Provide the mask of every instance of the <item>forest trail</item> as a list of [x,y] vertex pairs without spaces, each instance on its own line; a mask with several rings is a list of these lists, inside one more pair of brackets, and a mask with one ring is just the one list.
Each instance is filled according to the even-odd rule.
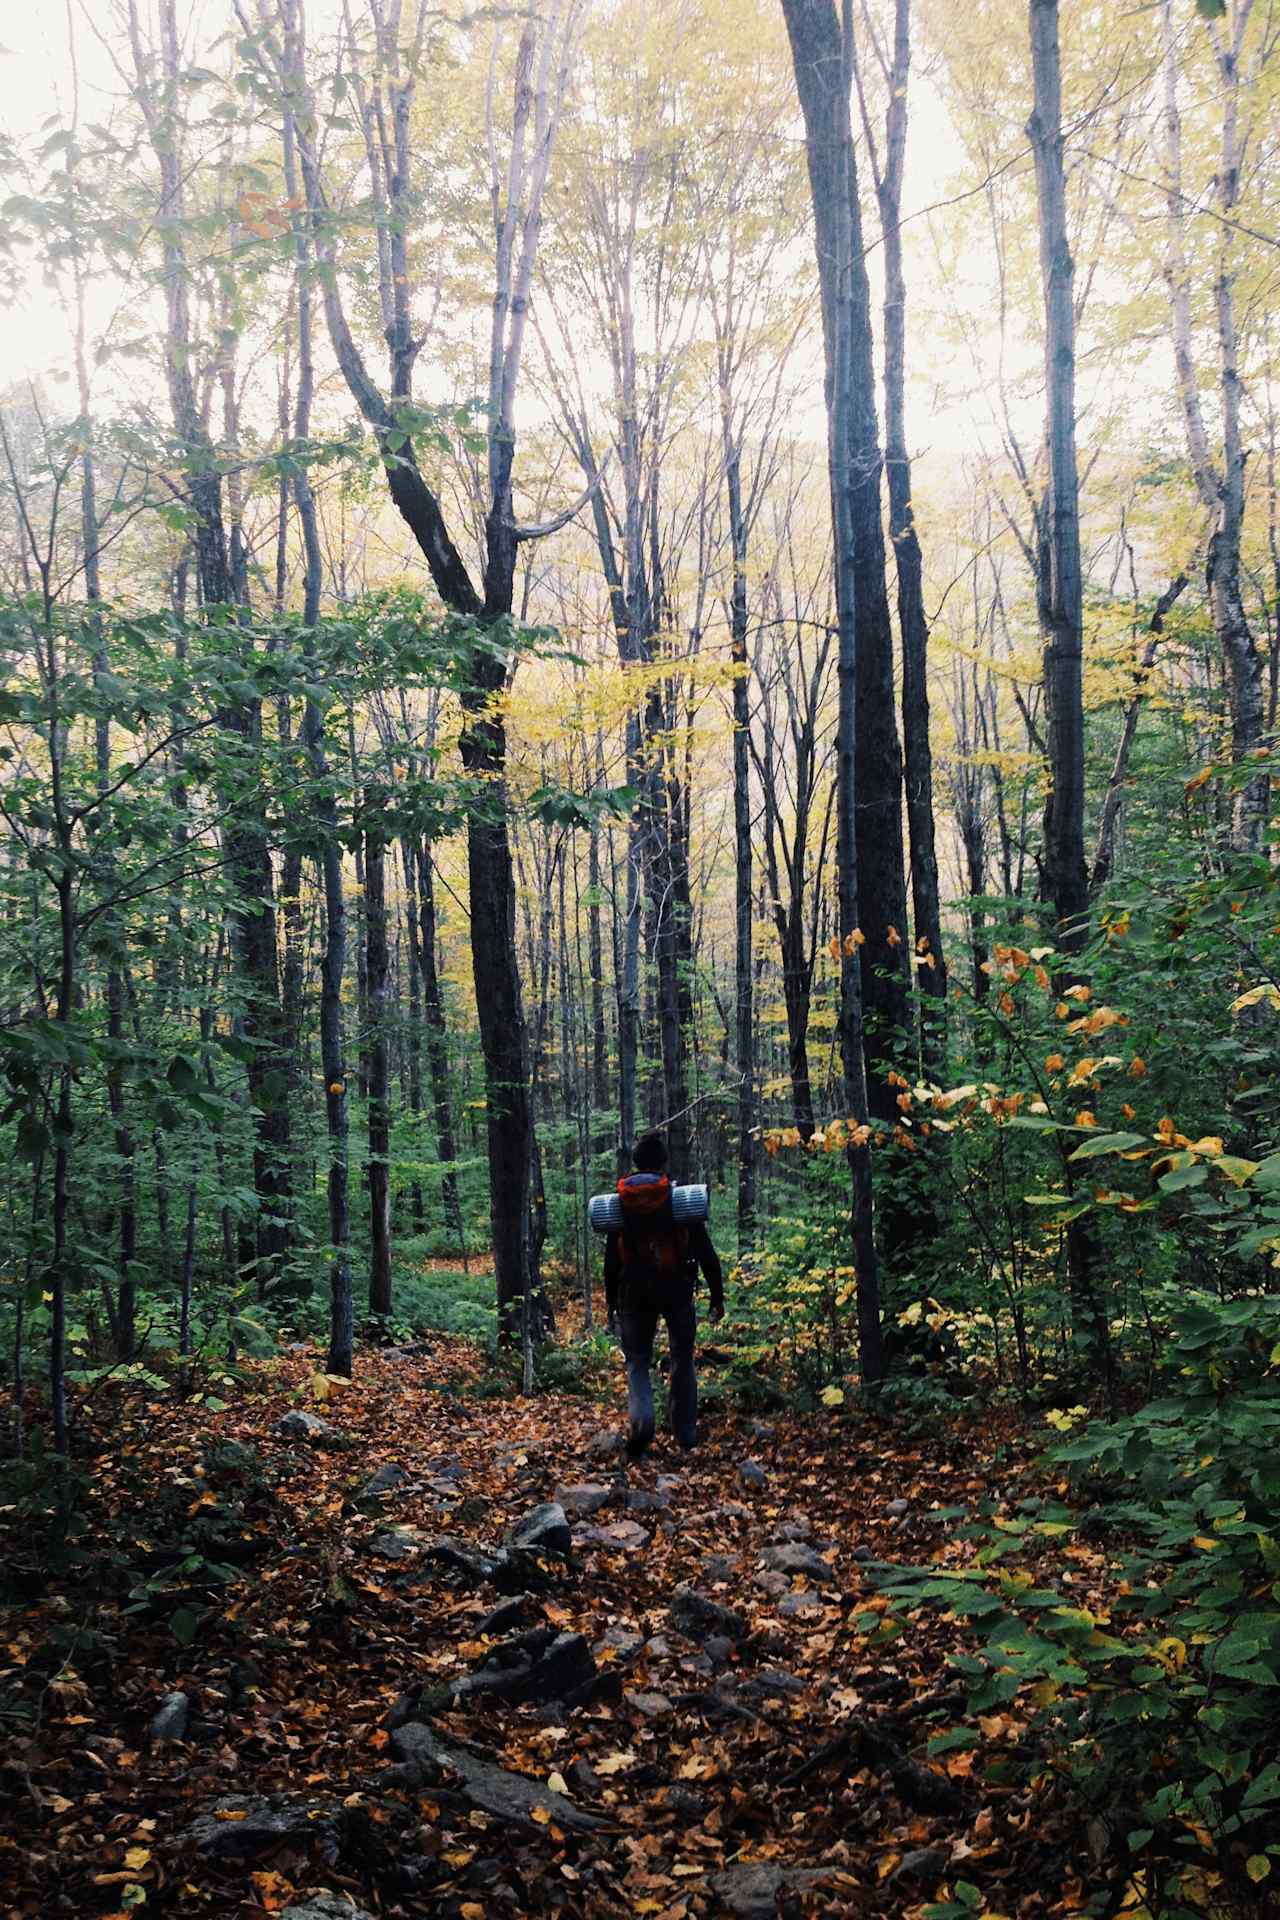
[[[962,1630],[932,1611],[897,1620],[867,1580],[869,1562],[957,1564],[972,1551],[951,1537],[954,1514],[986,1493],[1013,1506],[1029,1489],[991,1426],[958,1425],[923,1444],[859,1415],[752,1419],[715,1410],[694,1456],[661,1445],[639,1466],[620,1458],[622,1398],[554,1395],[519,1403],[461,1393],[481,1366],[474,1346],[434,1337],[427,1352],[368,1354],[358,1384],[327,1384],[314,1352],[294,1350],[262,1370],[246,1399],[215,1414],[158,1401],[103,1407],[87,1508],[90,1553],[110,1537],[133,1566],[44,1596],[39,1608],[55,1624],[94,1623],[94,1634],[49,1675],[38,1617],[9,1645],[10,1681],[30,1656],[42,1723],[18,1756],[26,1791],[9,1801],[28,1878],[12,1913],[285,1914],[304,1920],[355,1910],[380,1915],[625,1914],[918,1913],[961,1880],[984,1895],[975,1912],[1075,1911],[1050,1776],[1031,1791],[1008,1783],[1001,1762],[1022,1731],[1015,1713],[993,1713],[936,1759],[925,1742],[964,1719],[964,1696],[945,1660]],[[149,1609],[121,1617],[140,1598],[140,1565],[158,1582]],[[95,1613],[104,1579],[120,1596]]]

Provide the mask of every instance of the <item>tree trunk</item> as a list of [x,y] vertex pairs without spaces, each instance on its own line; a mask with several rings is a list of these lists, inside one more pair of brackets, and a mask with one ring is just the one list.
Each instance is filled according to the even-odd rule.
[[[422,1101],[421,1047],[421,971],[419,963],[419,938],[415,858],[412,841],[406,837],[401,844],[405,889],[408,953],[408,1025],[404,1043],[407,1061],[407,1105],[412,1118],[414,1139],[413,1158],[417,1159]],[[415,1234],[423,1231],[425,1222],[421,1181],[415,1173],[410,1192],[411,1215]]]
[[1166,616],[1188,584],[1189,575],[1184,572],[1178,574],[1161,596],[1148,624],[1148,640],[1134,672],[1134,686],[1124,713],[1118,745],[1102,808],[1097,845],[1090,875],[1090,892],[1095,895],[1106,883],[1113,868],[1116,828],[1145,689],[1155,662]]
[[906,146],[910,55],[910,0],[895,0],[893,57],[889,71],[885,162],[877,193],[884,248],[884,371],[886,464],[889,502],[889,530],[896,557],[898,613],[902,647],[902,701],[907,823],[910,843],[913,922],[919,964],[916,970],[921,996],[921,1055],[925,1076],[939,1082],[946,1069],[946,979],[935,834],[927,672],[929,634],[924,605],[922,556],[912,508],[912,478],[905,423],[906,282],[903,264],[901,205]]
[[755,1235],[757,1141],[754,1013],[753,994],[753,920],[754,898],[750,767],[751,687],[748,649],[747,530],[741,491],[741,448],[734,436],[727,401],[722,398],[722,427],[726,447],[725,478],[733,568],[730,603],[731,656],[734,668],[733,699],[733,749],[735,884],[735,1063],[739,1079],[737,1106],[738,1232],[740,1250],[753,1246]]
[[384,788],[370,786],[364,796],[365,885],[369,1032],[366,1044],[369,1067],[367,1183],[370,1207],[370,1255],[369,1308],[373,1314],[387,1318],[393,1309],[389,1183],[390,1127],[387,1005],[389,984],[389,963],[385,885],[385,811],[388,797]]
[[1046,324],[1045,357],[1049,482],[1042,517],[1044,560],[1039,586],[1040,616],[1044,640],[1044,673],[1049,788],[1044,817],[1044,889],[1054,908],[1060,948],[1069,953],[1080,951],[1088,936],[1088,893],[1084,843],[1084,728],[1082,683],[1083,601],[1075,411],[1075,318],[1073,300],[1074,264],[1070,249],[1063,157],[1058,0],[1030,0],[1030,32],[1035,105],[1027,129],[1035,159],[1042,279]]
[[[857,1290],[859,1344],[863,1382],[874,1388],[885,1371],[874,1213],[860,952],[854,937],[859,925],[860,845],[858,831],[861,771],[855,713],[865,679],[858,673],[863,605],[874,598],[867,577],[867,556],[857,551],[858,530],[866,531],[867,476],[858,464],[867,454],[866,414],[874,416],[868,302],[859,228],[857,179],[849,114],[851,20],[846,13],[843,32],[831,0],[782,0],[804,120],[822,304],[838,630],[837,865],[841,966],[839,1024],[845,1102],[850,1129],[851,1227]],[[888,729],[892,733],[892,685]],[[880,543],[878,510],[875,543]]]
[[454,1236],[466,1272],[470,1266],[455,1163],[457,1154],[448,1057],[448,1037],[436,958],[437,930],[433,871],[429,844],[419,843],[417,850],[418,941],[417,958],[422,980],[427,1059],[436,1136],[437,1157],[441,1167],[441,1202],[445,1220]]

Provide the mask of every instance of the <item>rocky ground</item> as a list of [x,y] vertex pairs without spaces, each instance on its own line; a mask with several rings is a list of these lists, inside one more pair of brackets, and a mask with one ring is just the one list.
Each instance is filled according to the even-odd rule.
[[[83,1532],[66,1576],[0,1616],[0,1703],[9,1727],[0,1801],[0,1866],[10,1915],[353,1916],[680,1915],[1070,1913],[1083,1908],[1070,1821],[1049,1768],[1028,1788],[1016,1712],[983,1716],[979,1744],[930,1756],[929,1738],[964,1722],[964,1695],[945,1659],[963,1630],[935,1613],[898,1618],[868,1577],[877,1563],[958,1563],[955,1514],[985,1492],[1012,1505],[1028,1493],[1013,1448],[970,1420],[923,1446],[862,1415],[720,1420],[691,1457],[661,1445],[639,1466],[622,1457],[618,1394],[514,1401],[459,1393],[478,1369],[473,1349],[441,1339],[424,1351],[363,1356],[356,1385],[317,1388],[315,1355],[298,1350],[262,1372],[255,1391],[220,1412],[122,1398],[94,1409]],[[21,1581],[30,1540],[12,1540],[9,1570]]]

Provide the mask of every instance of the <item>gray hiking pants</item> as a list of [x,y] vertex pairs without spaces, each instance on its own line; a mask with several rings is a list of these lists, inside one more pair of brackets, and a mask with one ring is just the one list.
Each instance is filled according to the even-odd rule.
[[635,1439],[646,1445],[654,1433],[655,1419],[651,1372],[654,1342],[659,1318],[666,1320],[671,1360],[671,1426],[680,1445],[692,1446],[696,1437],[697,1393],[694,1354],[697,1315],[692,1296],[660,1313],[657,1309],[623,1308],[620,1314],[620,1333],[626,1364],[630,1421]]

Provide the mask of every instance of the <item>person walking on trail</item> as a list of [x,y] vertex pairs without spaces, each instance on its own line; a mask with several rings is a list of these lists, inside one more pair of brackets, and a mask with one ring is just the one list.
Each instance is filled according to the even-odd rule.
[[687,1452],[696,1440],[697,1392],[694,1352],[696,1328],[695,1287],[699,1268],[708,1283],[711,1321],[718,1322],[724,1315],[723,1275],[720,1262],[703,1221],[678,1224],[673,1217],[666,1144],[660,1134],[650,1132],[637,1143],[633,1152],[634,1171],[617,1182],[624,1224],[607,1237],[605,1252],[605,1282],[610,1327],[619,1333],[626,1363],[629,1409],[628,1456],[639,1459],[654,1439],[655,1420],[651,1373],[654,1341],[659,1318],[666,1321],[671,1358],[671,1423],[678,1445]]

